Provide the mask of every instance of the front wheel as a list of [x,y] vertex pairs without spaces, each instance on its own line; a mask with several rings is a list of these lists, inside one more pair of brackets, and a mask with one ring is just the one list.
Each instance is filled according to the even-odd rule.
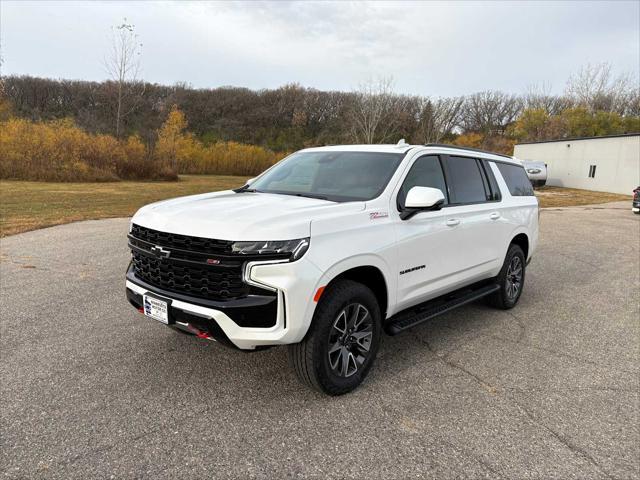
[[510,309],[514,307],[518,301],[522,292],[524,286],[525,276],[525,256],[521,247],[515,244],[510,244],[502,269],[496,278],[496,281],[500,288],[497,292],[487,297],[487,303],[494,307],[502,309]]
[[380,343],[381,327],[381,314],[376,298],[369,288],[359,283],[348,280],[339,280],[326,289],[316,309],[310,329],[302,342],[289,346],[289,359],[299,379],[305,384],[330,395],[340,395],[355,389],[366,377],[373,363]]

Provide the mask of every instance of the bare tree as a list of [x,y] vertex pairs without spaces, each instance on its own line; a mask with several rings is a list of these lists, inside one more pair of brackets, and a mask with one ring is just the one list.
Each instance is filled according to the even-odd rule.
[[464,103],[464,97],[454,97],[450,98],[439,98],[435,100],[427,98],[420,98],[420,110],[417,131],[418,140],[422,143],[438,143],[446,136],[452,133],[461,120],[462,110]]
[[530,109],[542,110],[551,115],[557,115],[570,106],[572,102],[569,98],[553,94],[551,84],[544,81],[543,83],[530,85],[527,89],[523,97],[523,108]]
[[401,96],[393,94],[393,79],[389,77],[369,81],[361,84],[358,90],[354,92],[354,103],[352,109],[350,122],[352,138],[355,142],[359,142],[369,144],[386,141],[396,125],[398,117],[397,113],[401,110],[405,99]]
[[122,24],[112,27],[111,48],[110,54],[104,60],[105,68],[115,84],[116,94],[115,134],[119,139],[122,128],[122,120],[136,108],[140,98],[144,94],[145,84],[139,79],[140,67],[140,59],[142,46],[135,31],[135,26],[130,24],[125,17]]
[[606,63],[583,66],[577,74],[571,75],[567,83],[565,93],[578,104],[587,108],[591,111],[601,110],[618,113],[624,115],[628,113],[630,103],[638,92],[637,80],[630,73],[624,73],[616,77],[613,76],[611,64]]
[[462,126],[465,131],[482,133],[486,135],[500,135],[504,133],[508,125],[516,120],[522,109],[522,102],[519,97],[501,92],[493,91],[485,91],[468,96],[465,101],[462,122]]
[[640,116],[640,88],[635,88],[630,92],[629,97],[627,104],[627,107],[624,113],[627,116],[632,117],[636,117]]

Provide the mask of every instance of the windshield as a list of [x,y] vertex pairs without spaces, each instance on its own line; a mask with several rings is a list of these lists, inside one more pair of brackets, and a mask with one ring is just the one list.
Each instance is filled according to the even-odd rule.
[[295,153],[278,164],[251,184],[247,190],[262,192],[305,196],[339,202],[370,200],[380,195],[386,186],[402,159],[402,153],[356,152],[322,151],[320,152],[305,152]]

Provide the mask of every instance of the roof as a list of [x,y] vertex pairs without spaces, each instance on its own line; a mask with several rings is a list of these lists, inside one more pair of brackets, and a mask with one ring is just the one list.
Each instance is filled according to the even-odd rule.
[[390,153],[405,153],[416,145],[400,144],[402,145],[390,144],[364,144],[362,145],[334,145],[308,148],[303,150],[311,152],[316,151],[348,151],[367,152]]
[[558,139],[540,141],[530,142],[522,142],[515,145],[518,145],[538,144],[545,143],[564,142],[586,140],[592,140],[612,138],[627,137],[640,136],[640,133],[626,133],[628,134],[605,135],[601,136],[581,137],[564,138]]
[[519,160],[507,155],[489,152],[472,148],[462,147],[453,145],[439,144],[414,145],[404,144],[364,144],[362,145],[336,145],[308,148],[300,151],[310,152],[329,151],[379,152],[377,153],[397,153],[404,154],[413,149],[419,149],[427,151],[432,150],[440,152],[455,154],[456,153],[469,155],[469,152],[474,152],[474,156],[483,158],[494,161],[521,164]]

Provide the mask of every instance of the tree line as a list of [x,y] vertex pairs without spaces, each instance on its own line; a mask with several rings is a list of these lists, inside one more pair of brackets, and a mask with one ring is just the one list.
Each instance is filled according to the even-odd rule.
[[309,146],[346,143],[395,143],[401,138],[416,144],[437,142],[470,143],[510,154],[514,142],[635,132],[640,131],[640,97],[637,84],[630,76],[613,77],[610,66],[603,64],[584,68],[568,79],[564,94],[554,95],[545,87],[530,88],[526,93],[517,95],[496,91],[486,91],[458,97],[440,98],[395,94],[390,79],[370,81],[351,92],[323,91],[291,84],[276,89],[254,90],[236,87],[197,89],[184,84],[169,86],[140,82],[125,82],[125,96],[122,82],[112,80],[101,82],[44,79],[28,76],[9,76],[2,80],[2,93],[14,115],[34,122],[70,118],[83,130],[96,134],[110,134],[119,139],[136,134],[146,143],[155,143],[159,129],[174,105],[185,115],[189,131],[204,144],[230,141],[261,146],[274,151],[290,151]]

